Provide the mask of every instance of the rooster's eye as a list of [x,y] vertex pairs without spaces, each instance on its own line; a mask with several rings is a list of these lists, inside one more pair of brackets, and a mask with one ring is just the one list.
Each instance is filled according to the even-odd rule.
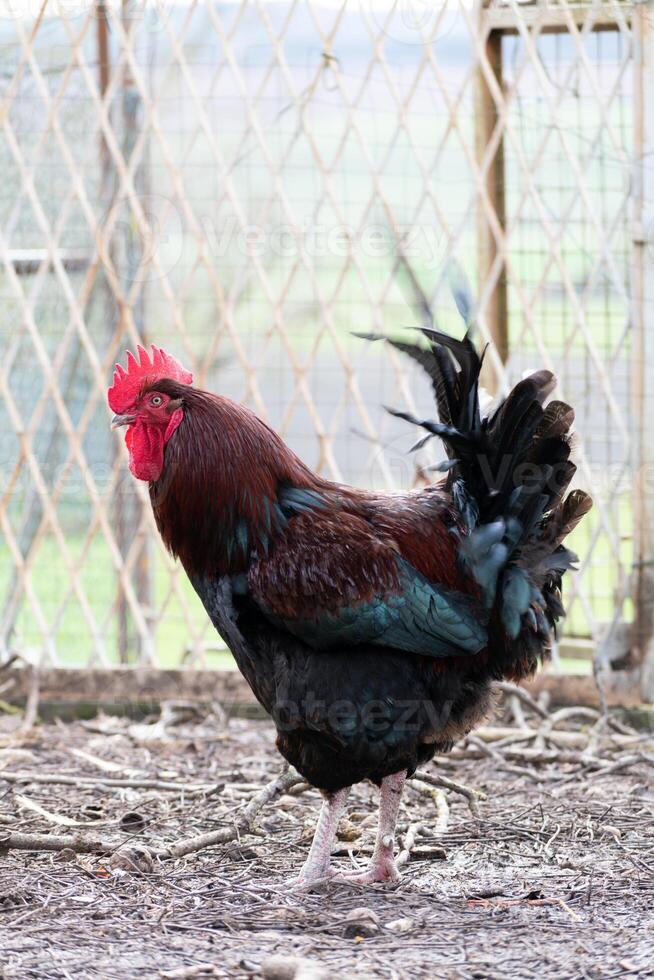
[[155,407],[161,405],[163,400],[161,396],[157,395],[154,395],[150,400],[150,404]]

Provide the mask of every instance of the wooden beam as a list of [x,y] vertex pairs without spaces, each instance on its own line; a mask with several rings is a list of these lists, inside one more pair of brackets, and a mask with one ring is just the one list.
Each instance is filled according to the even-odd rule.
[[558,642],[558,654],[560,659],[577,659],[593,661],[596,650],[596,646],[593,640],[589,638],[565,637]]
[[[517,16],[527,28],[539,27],[539,33],[566,33],[569,29],[569,21],[572,20],[577,28],[581,28],[592,18],[592,30],[600,32],[618,29],[619,25],[611,6],[568,3],[565,8],[538,0],[528,4],[520,3],[517,15],[513,6],[508,3],[504,5],[494,2],[484,3],[483,19],[491,29],[514,35],[520,33],[516,23]],[[624,22],[630,24],[635,4],[630,1],[622,3]]]
[[[71,708],[78,703],[106,708],[133,704],[158,706],[162,701],[181,700],[202,703],[217,701],[224,705],[250,709],[256,702],[249,686],[237,670],[204,670],[182,669],[163,670],[146,668],[84,669],[47,668],[39,671],[39,694],[41,701]],[[542,673],[524,685],[534,696],[546,690],[555,705],[599,705],[598,693],[592,676]],[[21,667],[1,671],[0,680],[14,682],[2,697],[11,701],[24,701],[30,692],[31,672]],[[607,699],[610,706],[635,707],[642,704],[637,691],[612,689],[607,692]]]
[[[494,156],[487,169],[485,180],[487,204],[480,198],[478,205],[477,234],[478,246],[478,295],[482,295],[491,276],[496,274],[492,271],[500,251],[488,215],[488,207],[492,208],[502,230],[506,225],[504,139],[502,135]],[[503,363],[507,361],[509,350],[507,291],[505,262],[502,262],[499,276],[481,313],[485,319],[490,337]],[[498,115],[497,107],[485,75],[480,66],[478,70],[477,91],[477,104],[475,116],[475,135],[477,164],[482,166],[497,123]],[[498,31],[491,31],[486,38],[485,46],[486,60],[501,90],[503,82],[502,59],[502,34]],[[483,384],[493,395],[498,391],[500,380],[487,357],[483,371]]]
[[[48,668],[39,670],[39,696],[42,701],[72,704],[76,702],[95,703],[103,706],[126,703],[155,704],[169,700],[194,700],[200,702],[218,701],[222,703],[255,703],[255,699],[242,675],[236,670],[224,670],[160,669],[135,667],[110,669],[82,669]],[[14,681],[4,696],[9,701],[26,699],[30,689],[31,671],[20,668],[14,668],[1,672],[0,681]]]
[[[554,706],[586,706],[600,708],[600,701],[598,691],[594,679],[591,675],[574,675],[541,673],[523,685],[535,698],[542,692],[547,692]],[[622,691],[613,685],[605,691],[607,705],[611,707],[632,708],[642,707],[643,703],[638,690],[634,688],[629,679],[625,675],[625,686]],[[618,677],[617,671],[613,676]]]

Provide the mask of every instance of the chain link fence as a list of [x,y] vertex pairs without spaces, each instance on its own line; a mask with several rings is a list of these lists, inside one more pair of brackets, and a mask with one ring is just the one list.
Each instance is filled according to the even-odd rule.
[[642,492],[633,486],[648,420],[642,413],[649,336],[654,324],[646,270],[652,271],[651,214],[640,170],[651,172],[652,110],[646,94],[651,6],[619,2],[357,3],[318,2],[45,3],[5,5],[0,20],[0,291],[0,649],[54,666],[110,666],[118,664],[222,666],[226,659],[191,588],[158,543],[145,489],[127,474],[122,442],[109,432],[105,393],[113,362],[138,342],[161,343],[194,370],[197,383],[245,402],[272,424],[309,464],[337,480],[378,487],[415,486],[431,457],[406,455],[413,435],[383,411],[382,403],[429,411],[429,388],[400,357],[354,338],[352,331],[397,332],[420,325],[427,312],[446,330],[461,330],[447,287],[452,274],[468,276],[478,297],[479,339],[494,341],[486,381],[490,394],[504,390],[529,369],[546,365],[558,373],[559,391],[577,410],[578,484],[594,493],[597,508],[575,537],[581,565],[568,591],[569,615],[560,654],[578,658],[632,619],[648,631],[648,596],[637,601],[639,568],[649,559]]

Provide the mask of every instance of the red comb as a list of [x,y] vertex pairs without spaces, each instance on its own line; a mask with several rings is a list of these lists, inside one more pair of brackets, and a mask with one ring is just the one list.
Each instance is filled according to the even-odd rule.
[[138,360],[131,352],[127,351],[127,369],[116,363],[112,384],[107,393],[110,409],[117,414],[124,414],[134,404],[144,384],[167,378],[191,385],[194,377],[183,367],[178,360],[153,344],[150,355],[141,345],[137,345]]

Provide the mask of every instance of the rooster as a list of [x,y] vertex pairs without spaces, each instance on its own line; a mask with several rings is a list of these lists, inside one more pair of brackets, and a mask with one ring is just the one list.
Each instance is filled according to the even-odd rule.
[[339,877],[360,883],[395,881],[394,832],[404,781],[422,764],[448,749],[487,714],[493,679],[525,679],[549,655],[556,624],[562,616],[561,580],[576,558],[562,542],[591,507],[591,498],[579,489],[565,495],[576,468],[570,459],[573,410],[561,401],[546,402],[556,383],[552,373],[543,369],[522,380],[489,416],[481,413],[479,401],[480,358],[469,333],[460,341],[432,329],[423,329],[427,345],[390,341],[424,368],[432,382],[440,421],[394,413],[426,430],[419,444],[439,436],[448,454],[439,483],[410,492],[372,492],[333,483],[311,471],[264,422],[243,405],[192,386],[192,376],[174,357],[157,347],[128,354],[126,368],[117,365],[108,397],[114,427],[125,426],[130,470],[136,479],[147,481],[156,523],[166,548],[180,560],[209,617],[230,648],[252,692],[276,723],[278,750],[325,798],[313,841],[296,883],[304,889],[332,874],[329,855],[350,786],[366,779],[380,786],[378,833],[368,868]]

